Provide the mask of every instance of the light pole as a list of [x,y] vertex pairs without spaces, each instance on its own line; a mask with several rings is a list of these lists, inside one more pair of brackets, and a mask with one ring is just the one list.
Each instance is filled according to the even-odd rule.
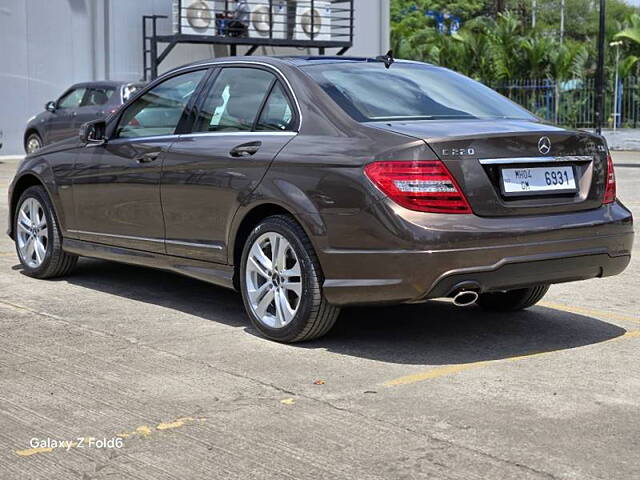
[[618,109],[618,100],[619,78],[619,58],[620,54],[619,50],[623,42],[621,41],[614,41],[608,45],[612,47],[616,47],[616,52],[615,75],[614,93],[613,100],[613,132],[615,133],[617,126],[619,114]]
[[595,81],[595,129],[597,134],[601,134],[604,111],[603,93],[605,72],[604,71],[605,37],[605,8],[606,10],[605,0],[600,0],[599,24],[598,43],[598,56],[597,69]]
[[536,16],[537,4],[537,0],[532,0],[532,28],[534,28],[535,30],[536,24]]
[[565,0],[561,0],[560,21],[560,43],[562,46],[564,36],[564,32],[565,26],[564,27],[565,21]]

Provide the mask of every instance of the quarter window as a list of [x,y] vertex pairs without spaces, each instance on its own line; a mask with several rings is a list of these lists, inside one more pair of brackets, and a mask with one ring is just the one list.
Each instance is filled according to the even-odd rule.
[[187,105],[207,71],[203,69],[171,78],[148,91],[127,108],[121,118],[115,135],[124,138],[131,138],[174,134]]
[[58,102],[57,108],[64,109],[71,108],[75,108],[79,107],[82,101],[86,91],[86,88],[79,88],[71,91],[65,94]]
[[286,94],[279,81],[274,87],[262,110],[259,120],[256,126],[256,130],[261,131],[286,131],[292,129],[294,119],[292,107]]
[[252,68],[224,68],[218,76],[205,99],[197,121],[194,126],[194,132],[219,132],[252,131],[258,114],[271,87],[276,80],[274,75],[263,70]]

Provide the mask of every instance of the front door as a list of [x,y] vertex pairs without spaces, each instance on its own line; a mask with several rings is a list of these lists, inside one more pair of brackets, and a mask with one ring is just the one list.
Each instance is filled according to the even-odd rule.
[[288,93],[273,72],[264,69],[238,66],[222,68],[210,81],[205,91],[200,95],[199,114],[189,134],[182,135],[170,148],[164,163],[161,191],[166,228],[166,247],[169,254],[226,264],[228,230],[234,215],[242,201],[260,182],[274,157],[295,136],[296,116]]
[[45,142],[50,143],[55,142],[78,135],[78,130],[75,119],[81,104],[86,93],[87,89],[83,87],[73,88],[64,94],[56,103],[56,109],[49,117]]
[[155,86],[122,111],[106,145],[85,147],[78,155],[74,169],[73,194],[76,215],[72,235],[88,241],[141,250],[164,253],[164,223],[160,198],[160,180],[164,156],[177,137],[179,125],[185,121],[187,106],[208,72],[207,70],[197,70],[175,76]]

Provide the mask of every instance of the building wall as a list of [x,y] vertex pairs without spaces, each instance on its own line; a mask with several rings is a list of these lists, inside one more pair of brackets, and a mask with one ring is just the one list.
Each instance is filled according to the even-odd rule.
[[[124,80],[139,80],[142,76],[142,14],[172,15],[172,0],[0,0],[0,130],[4,133],[2,154],[19,154],[23,152],[24,127],[29,117],[41,111],[47,101],[55,99],[71,84],[82,81],[107,79]],[[373,56],[387,51],[389,43],[389,0],[355,0],[355,30],[354,47],[348,52],[352,55]],[[227,55],[226,47],[179,45],[167,58],[160,68],[160,72],[196,60]],[[266,46],[255,53],[264,55],[313,53],[295,49],[276,49]],[[169,34],[171,29],[170,19],[159,24],[161,34]]]

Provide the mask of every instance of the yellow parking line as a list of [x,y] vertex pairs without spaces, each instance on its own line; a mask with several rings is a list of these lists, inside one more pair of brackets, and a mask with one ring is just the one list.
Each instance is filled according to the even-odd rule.
[[[528,358],[537,357],[550,354],[561,350],[552,350],[548,351],[536,352],[502,359],[483,361],[456,365],[449,365],[435,368],[422,372],[397,378],[386,382],[382,385],[389,387],[412,384],[423,381],[437,378],[489,365],[516,361]],[[620,336],[601,342],[599,343],[604,343],[632,338],[640,338],[640,330],[631,330]]]
[[640,323],[640,316],[632,316],[603,311],[594,309],[590,309],[548,302],[542,302],[537,305],[547,308],[564,311],[571,313],[582,314],[609,320],[624,322]]
[[444,376],[480,367],[490,363],[488,361],[456,365],[451,365],[435,368],[427,371],[401,377],[385,382],[384,385],[388,387],[411,384]]
[[33,455],[41,453],[46,453],[53,452],[54,449],[50,447],[42,447],[38,448],[31,448],[22,450],[18,450],[15,452],[18,456],[22,456],[24,457]]

